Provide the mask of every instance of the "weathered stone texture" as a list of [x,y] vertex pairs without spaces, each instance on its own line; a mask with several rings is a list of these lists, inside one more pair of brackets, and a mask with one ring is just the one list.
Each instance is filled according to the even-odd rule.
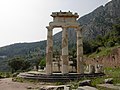
[[63,12],[59,11],[61,12],[53,12],[51,16],[53,17],[53,22],[50,22],[48,28],[47,26],[48,31],[47,42],[46,57],[46,72],[47,74],[51,74],[52,72],[52,61],[53,57],[52,59],[53,51],[53,46],[52,31],[53,28],[59,27],[63,29],[62,32],[62,72],[61,70],[62,74],[66,74],[69,73],[69,65],[68,50],[68,34],[67,29],[70,28],[74,28],[78,30],[76,30],[77,34],[77,64],[78,62],[77,67],[77,73],[81,74],[84,73],[83,58],[83,50],[82,35],[82,31],[78,22],[77,23],[77,19],[79,16],[77,13],[73,14],[71,13],[73,12],[68,11],[70,12]]
[[92,59],[87,58],[86,57],[85,62],[88,66],[90,64],[95,65],[96,63],[100,65],[103,65],[103,67],[120,67],[120,47],[116,47],[118,48],[113,49],[111,53],[112,54],[110,54],[106,56]]

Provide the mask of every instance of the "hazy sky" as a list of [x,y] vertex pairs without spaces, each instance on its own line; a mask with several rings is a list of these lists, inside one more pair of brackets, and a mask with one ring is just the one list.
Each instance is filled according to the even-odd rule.
[[[77,12],[80,16],[80,17],[92,11],[101,5],[106,5],[104,4],[111,0],[0,0],[0,47],[3,46],[15,43],[24,42],[33,42],[38,41],[45,40],[47,36],[47,29],[44,27],[48,26],[49,22],[52,21],[52,17],[50,16],[52,12],[59,12],[60,10],[64,11],[68,11]],[[54,29],[54,33],[58,32],[59,31],[58,29]]]

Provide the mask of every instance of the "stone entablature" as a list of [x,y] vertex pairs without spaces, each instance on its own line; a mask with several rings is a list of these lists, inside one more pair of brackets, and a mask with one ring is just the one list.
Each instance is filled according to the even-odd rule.
[[49,26],[56,27],[60,27],[65,26],[73,28],[75,28],[79,26],[79,24],[80,23],[76,22],[78,17],[80,16],[76,13],[74,14],[71,13],[73,12],[68,11],[70,12],[53,12],[51,16],[53,17],[53,22],[48,23],[51,25]]

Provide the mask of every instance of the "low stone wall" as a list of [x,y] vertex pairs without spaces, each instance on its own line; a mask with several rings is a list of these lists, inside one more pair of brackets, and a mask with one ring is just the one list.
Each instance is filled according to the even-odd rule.
[[86,57],[85,62],[87,65],[92,64],[92,65],[99,64],[103,65],[103,67],[120,67],[120,47],[114,49],[113,50],[110,55],[103,57],[98,57],[93,59],[89,59],[87,58]]

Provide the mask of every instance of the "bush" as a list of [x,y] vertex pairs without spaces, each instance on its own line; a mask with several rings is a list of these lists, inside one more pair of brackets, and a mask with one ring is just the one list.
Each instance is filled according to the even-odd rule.
[[9,60],[8,64],[11,68],[12,69],[12,73],[18,71],[22,71],[26,70],[30,67],[30,63],[22,58],[18,57],[16,57],[14,58],[10,60]]
[[46,64],[45,57],[40,61],[40,64],[39,64],[41,67],[41,69],[45,69],[44,68]]
[[106,46],[111,47],[112,47],[116,44],[112,41],[108,41]]

